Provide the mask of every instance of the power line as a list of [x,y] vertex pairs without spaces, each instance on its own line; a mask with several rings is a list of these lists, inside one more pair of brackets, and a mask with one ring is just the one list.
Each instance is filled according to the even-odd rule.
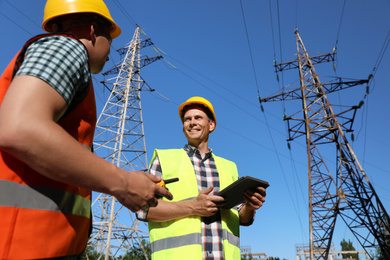
[[333,49],[334,57],[333,66],[333,70],[336,76],[337,76],[337,52],[339,37],[341,29],[342,22],[343,20],[346,3],[346,0],[344,0],[344,1],[341,14],[339,23],[337,32],[335,45]]
[[[251,105],[257,108],[258,107],[257,104],[255,104],[246,99],[234,92],[228,88],[227,88],[210,78],[192,68],[187,65],[183,63],[171,56],[169,56],[169,57],[187,68],[195,73],[209,81],[225,90],[238,98]],[[274,116],[276,117],[275,114]],[[164,60],[166,60],[165,58]]]
[[240,0],[241,11],[242,13],[245,30],[247,39],[248,46],[250,54],[252,66],[253,71],[255,80],[256,88],[257,86],[257,92],[259,96],[259,86],[257,78],[257,74],[255,69],[253,56],[250,43],[249,36],[248,32],[247,27],[245,16],[242,3],[242,0]]
[[0,15],[1,15],[14,24],[24,31],[28,34],[32,36],[33,36],[33,34],[25,29],[25,28],[21,26],[15,22],[10,18],[5,15],[1,12],[0,11]]
[[[233,102],[222,96],[221,93],[211,89],[206,86],[198,80],[186,73],[184,71],[178,70],[181,73],[195,82],[201,86],[205,88],[216,95],[217,96],[218,96],[224,100],[240,110],[244,113],[255,119],[260,122],[264,124],[266,124],[266,123],[262,121],[256,116],[255,116],[247,111],[246,109],[242,108],[235,103],[237,102]],[[279,132],[279,130],[275,128],[273,128],[274,131]]]
[[275,64],[276,62],[276,55],[275,40],[274,29],[273,20],[271,4],[271,0],[269,0],[269,7],[271,27],[272,40],[274,61]]
[[39,28],[41,28],[41,26],[35,22],[35,21],[30,18],[19,9],[13,5],[7,0],[3,0],[6,2],[21,14],[26,18],[32,23],[38,27]]
[[136,27],[137,27],[137,23],[135,21],[130,15],[127,11],[117,0],[113,0],[113,2],[117,5],[120,10],[127,18],[130,22],[131,23]]
[[378,68],[380,65],[386,51],[388,46],[389,46],[390,40],[390,29],[386,37],[379,54],[373,69],[371,74],[370,77],[370,78],[374,76],[375,76],[376,73]]
[[339,24],[337,33],[336,40],[335,48],[337,48],[338,42],[339,37],[341,28],[342,22],[344,16],[344,12],[346,4],[346,0],[344,0],[344,2],[341,15]]
[[[298,213],[299,212],[296,206],[296,204],[292,198],[292,194],[289,187],[282,165],[279,155],[276,151],[277,151],[275,143],[273,138],[272,135],[270,124],[269,124],[266,116],[263,112],[267,128],[268,129],[271,140],[273,147],[273,149],[275,153],[282,173],[284,180],[285,180],[288,192],[290,195],[294,209],[297,215],[302,229],[303,229],[301,220]],[[260,100],[259,84],[258,84],[254,62],[253,56],[250,43],[249,35],[245,18],[244,10],[243,9],[242,0],[240,0],[241,11],[242,13],[244,24],[247,39],[251,60],[253,71],[256,83],[257,91]],[[279,25],[279,36],[281,39],[280,28],[280,22]],[[260,102],[261,110],[264,112],[263,108],[261,103]],[[292,159],[290,156],[290,161],[292,161]],[[278,9],[278,15],[279,13],[279,7]],[[275,53],[274,51],[274,55],[275,57]]]

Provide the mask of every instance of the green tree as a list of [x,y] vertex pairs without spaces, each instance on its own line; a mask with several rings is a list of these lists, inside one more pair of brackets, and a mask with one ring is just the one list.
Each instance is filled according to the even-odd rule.
[[246,255],[241,255],[241,260],[253,260],[253,256],[250,254],[244,254]]
[[[352,244],[353,243],[349,240],[348,239],[348,243],[344,238],[340,243],[343,252],[344,251],[356,251],[356,250]],[[342,259],[348,259],[352,258],[355,259],[359,259],[357,253],[349,253],[345,254],[342,254]]]
[[[100,254],[96,251],[95,247],[89,246],[87,246],[87,247],[83,253],[82,252],[81,260],[96,260],[98,259]],[[101,259],[104,259],[104,255],[103,258]]]
[[[378,246],[376,250],[376,252],[375,259],[380,260],[386,260],[386,259],[380,247]],[[386,241],[388,253],[386,254],[390,255],[390,239],[388,238],[387,237]]]
[[[142,243],[142,247],[139,243],[136,243],[133,247],[129,248],[125,255],[124,254],[123,260],[140,260],[151,259],[151,252],[150,243],[147,241],[143,239],[141,242]],[[142,248],[143,247],[145,251],[145,252],[143,251]],[[145,258],[145,254],[146,253],[146,256]]]

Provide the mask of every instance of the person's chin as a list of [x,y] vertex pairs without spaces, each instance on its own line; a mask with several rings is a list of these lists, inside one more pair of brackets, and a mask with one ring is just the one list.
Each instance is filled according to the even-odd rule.
[[104,66],[102,66],[98,68],[91,68],[91,73],[94,74],[98,74],[102,72]]

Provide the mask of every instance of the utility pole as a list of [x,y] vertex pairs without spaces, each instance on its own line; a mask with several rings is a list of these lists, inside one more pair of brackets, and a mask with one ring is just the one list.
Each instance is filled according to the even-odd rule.
[[[130,43],[118,51],[122,56],[121,62],[102,75],[115,74],[115,77],[102,82],[110,91],[110,95],[98,119],[94,140],[94,147],[95,153],[119,167],[131,171],[137,170],[144,171],[148,169],[147,162],[141,103],[140,91],[146,89],[152,91],[140,75],[140,69],[149,64],[163,57],[161,56],[149,57],[140,55],[140,50],[153,44],[150,39],[140,40],[140,30],[138,26]],[[144,252],[145,259],[148,259],[141,241],[149,234],[138,229],[140,223],[131,211],[123,206],[111,195],[100,193],[94,201],[92,205],[93,231],[88,245],[95,247],[100,255],[99,259],[118,259],[125,254],[127,250],[135,245],[139,245]]]
[[[302,103],[302,111],[303,118],[298,118],[299,112],[290,117],[286,116],[283,120],[287,120],[289,132],[289,142],[300,136],[306,136],[308,162],[310,245],[310,260],[319,259],[328,260],[329,252],[337,218],[341,217],[368,255],[379,248],[385,259],[390,259],[389,236],[389,216],[386,211],[346,138],[344,132],[352,131],[352,126],[357,109],[363,105],[354,106],[342,112],[335,114],[326,94],[347,88],[363,84],[367,84],[369,80],[348,81],[342,82],[341,78],[337,82],[322,84],[315,70],[314,65],[319,63],[333,61],[335,52],[313,57],[309,56],[307,52],[297,29],[296,28],[297,60],[291,62],[276,64],[275,68],[276,72],[294,68],[299,69],[300,87],[289,91],[284,91],[280,94],[259,100],[262,102],[299,99]],[[336,149],[336,169],[332,170],[326,164],[321,153],[322,149],[330,146]],[[338,118],[343,118],[343,123],[338,122]]]

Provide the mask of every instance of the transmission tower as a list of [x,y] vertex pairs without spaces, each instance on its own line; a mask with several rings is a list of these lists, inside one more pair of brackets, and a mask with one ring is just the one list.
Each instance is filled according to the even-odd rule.
[[[309,57],[298,31],[296,28],[297,60],[291,62],[276,64],[275,68],[276,72],[295,68],[299,69],[300,87],[289,91],[282,90],[282,93],[259,100],[261,102],[299,99],[302,103],[302,109],[292,116],[284,116],[284,120],[287,120],[289,132],[289,142],[300,136],[306,136],[308,162],[309,196],[310,248],[310,259],[322,259],[327,260],[337,218],[341,217],[368,255],[379,248],[385,259],[390,259],[389,233],[390,229],[389,217],[373,187],[353,151],[344,133],[352,131],[352,126],[356,111],[362,104],[351,107],[342,112],[335,114],[326,94],[361,84],[367,84],[369,80],[347,81],[343,82],[340,78],[334,82],[322,84],[315,70],[314,65],[323,62],[334,61],[335,52],[313,57]],[[336,169],[332,170],[327,166],[320,151],[327,151],[326,147],[336,147]],[[342,119],[344,123],[340,123],[338,119]],[[298,118],[300,113],[304,118]]]
[[[151,39],[140,40],[140,27],[137,27],[130,43],[118,51],[122,57],[121,61],[110,70],[102,75],[116,74],[114,77],[102,82],[110,91],[110,95],[98,119],[94,140],[95,151],[99,156],[128,171],[138,170],[147,171],[147,162],[141,103],[140,91],[146,88],[152,91],[140,75],[140,69],[149,64],[163,57],[161,56],[149,57],[140,55],[140,49],[152,45]],[[148,237],[147,233],[138,229],[140,223],[131,211],[124,207],[111,195],[100,193],[92,205],[93,229],[89,245],[95,247],[100,255],[100,259],[119,258],[130,248],[137,244],[144,251],[145,259],[147,258],[141,239]]]

